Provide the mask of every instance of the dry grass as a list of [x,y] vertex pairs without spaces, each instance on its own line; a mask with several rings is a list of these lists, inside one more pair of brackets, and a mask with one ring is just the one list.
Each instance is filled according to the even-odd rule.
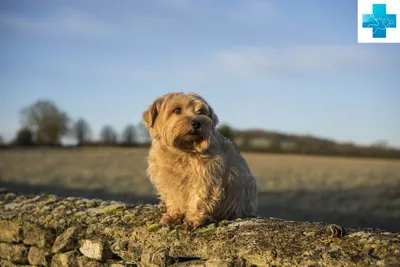
[[[296,220],[322,221],[368,227],[379,227],[394,231],[400,231],[400,161],[372,159],[359,159],[301,156],[252,154],[243,153],[252,171],[259,181],[260,197],[260,215]],[[147,149],[111,148],[86,148],[66,150],[55,149],[8,151],[0,151],[0,186],[26,193],[36,194],[41,192],[52,193],[66,196],[73,195],[94,198],[113,199],[134,202],[155,202],[155,192],[145,175]]]

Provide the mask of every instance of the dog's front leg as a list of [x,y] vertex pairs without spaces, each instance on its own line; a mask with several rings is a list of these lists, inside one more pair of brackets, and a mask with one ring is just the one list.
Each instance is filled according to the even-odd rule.
[[189,210],[187,212],[185,216],[183,225],[183,229],[189,230],[190,229],[196,229],[204,225],[207,220],[209,217],[209,213],[207,209],[203,200],[198,200],[198,201],[195,205],[196,207]]
[[213,220],[213,215],[218,206],[222,196],[222,190],[217,186],[211,186],[206,190],[198,192],[195,197],[190,200],[187,211],[185,217],[183,227],[185,229],[196,229],[204,225],[208,221]]

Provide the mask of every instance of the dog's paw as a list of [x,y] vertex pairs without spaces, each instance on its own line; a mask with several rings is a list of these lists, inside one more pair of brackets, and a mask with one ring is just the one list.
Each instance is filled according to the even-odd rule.
[[207,218],[202,218],[198,219],[185,219],[182,225],[182,229],[185,230],[195,230],[205,225],[207,220],[205,219]]
[[172,224],[174,220],[173,219],[170,215],[166,214],[164,214],[161,219],[159,223],[163,225],[165,225]]
[[161,219],[159,223],[163,225],[170,225],[177,224],[181,222],[181,220],[180,216],[172,216],[168,214],[164,214]]
[[202,225],[201,223],[197,222],[189,222],[187,221],[182,224],[181,229],[188,231],[195,230],[201,227]]

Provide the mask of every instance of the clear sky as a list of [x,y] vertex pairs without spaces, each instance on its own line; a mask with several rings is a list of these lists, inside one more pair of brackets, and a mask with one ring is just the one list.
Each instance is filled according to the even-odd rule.
[[73,119],[84,118],[89,122],[97,138],[100,127],[111,123],[120,133],[127,123],[139,123],[142,113],[155,98],[169,91],[196,92],[205,97],[214,108],[220,119],[236,128],[259,128],[297,134],[310,134],[345,142],[350,141],[360,144],[370,144],[379,140],[388,140],[390,145],[400,147],[400,44],[357,44],[357,5],[355,0],[312,0],[306,1],[284,0],[124,0],[114,1],[92,0],[37,0],[1,0],[0,6],[0,135],[10,141],[19,127],[19,110],[39,99],[51,99]]

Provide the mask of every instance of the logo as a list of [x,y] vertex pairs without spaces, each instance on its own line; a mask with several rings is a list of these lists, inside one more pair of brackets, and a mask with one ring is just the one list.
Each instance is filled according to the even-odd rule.
[[358,43],[400,43],[400,29],[398,20],[400,15],[400,0],[358,0]]

